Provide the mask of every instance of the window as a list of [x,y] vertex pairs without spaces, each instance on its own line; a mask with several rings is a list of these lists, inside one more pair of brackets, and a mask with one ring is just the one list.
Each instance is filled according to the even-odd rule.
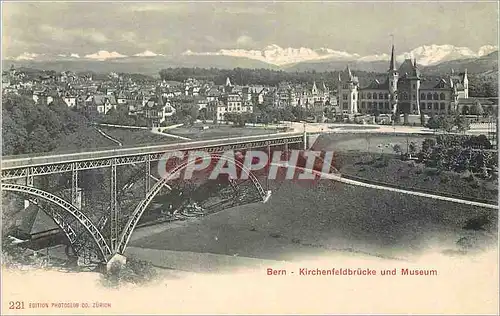
[[347,102],[343,102],[343,109],[348,109],[348,103]]
[[403,94],[403,98],[404,100],[408,100],[408,95],[405,91]]
[[379,99],[383,99],[384,98],[383,93],[379,93]]
[[432,100],[432,94],[429,92],[427,95],[427,100]]
[[388,93],[385,93],[385,99],[389,99],[389,97]]
[[372,109],[372,102],[368,102],[368,109]]
[[426,107],[430,110],[432,110],[432,103],[428,103],[428,107]]
[[365,107],[365,102],[361,102],[361,108],[364,109]]
[[440,95],[440,100],[445,100],[445,95],[446,94],[442,93]]
[[365,94],[363,93],[361,93],[361,98],[364,99],[365,99]]
[[445,104],[446,103],[442,102],[440,104],[440,110],[445,110]]
[[354,101],[355,99],[356,101],[356,95],[354,93],[352,96]]
[[372,97],[370,92],[368,92],[367,95],[367,99],[371,99]]
[[343,94],[343,100],[347,100],[347,94]]
[[416,85],[414,83],[412,86],[413,89],[416,89]]
[[379,109],[383,109],[383,105],[384,103],[383,102],[379,102],[379,106],[378,107]]
[[422,92],[420,96],[421,100],[425,100],[426,98],[425,99],[425,94],[423,93]]
[[422,109],[426,109],[426,103],[421,103],[421,107]]
[[344,84],[343,89],[348,89],[349,88],[348,84]]
[[438,100],[438,94],[436,93],[433,94],[433,99],[436,100]]
[[434,110],[438,110],[439,106],[440,105],[436,102],[435,104],[434,102]]
[[375,93],[373,93],[373,99],[377,99],[377,94]]
[[389,107],[389,102],[385,102],[385,109],[387,109],[388,111]]

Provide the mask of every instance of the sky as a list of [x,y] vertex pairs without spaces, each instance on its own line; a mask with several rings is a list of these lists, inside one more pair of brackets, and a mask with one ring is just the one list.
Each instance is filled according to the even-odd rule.
[[116,3],[91,1],[83,3],[60,2],[56,3],[42,2],[25,3],[19,2],[2,2],[2,53],[4,57],[17,56],[25,52],[43,54],[62,54],[77,53],[81,56],[94,53],[100,50],[115,51],[125,55],[132,55],[148,50],[166,55],[182,53],[188,49],[197,52],[207,52],[222,49],[260,49],[273,44],[285,47],[329,48],[364,55],[389,53],[392,33],[397,51],[409,51],[421,45],[448,44],[468,47],[475,51],[483,45],[498,45],[498,4],[494,2],[382,2],[346,3],[336,2],[321,3],[291,2],[246,2],[242,3],[212,2],[124,2]]

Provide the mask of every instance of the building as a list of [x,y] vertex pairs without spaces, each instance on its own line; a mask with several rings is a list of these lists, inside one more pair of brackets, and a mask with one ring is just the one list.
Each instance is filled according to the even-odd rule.
[[415,60],[407,59],[397,68],[395,59],[394,46],[392,46],[391,57],[386,79],[384,81],[374,80],[365,87],[360,87],[358,78],[354,76],[348,65],[343,72],[339,73],[337,95],[337,103],[342,114],[396,114],[396,120],[402,114],[420,115],[421,113],[429,115],[436,115],[454,113],[458,111],[459,99],[468,99],[468,86],[467,69],[464,73],[455,75],[454,71],[450,76],[438,78],[423,77]]

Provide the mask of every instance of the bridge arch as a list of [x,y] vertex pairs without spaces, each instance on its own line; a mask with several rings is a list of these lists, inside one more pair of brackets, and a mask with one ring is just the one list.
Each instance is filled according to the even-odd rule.
[[[73,217],[84,227],[86,231],[92,238],[98,251],[98,254],[104,262],[107,258],[107,257],[112,254],[111,250],[105,239],[100,232],[92,222],[86,215],[73,205],[65,200],[57,196],[43,190],[28,186],[9,183],[1,183],[1,187],[3,191],[7,191],[19,193],[37,197],[54,204],[58,206]],[[57,223],[61,218],[51,213],[52,214],[47,214]],[[73,228],[63,229],[66,235],[66,229],[68,232],[73,231],[74,234]],[[74,240],[73,236],[69,241]]]
[[[123,254],[128,243],[135,228],[143,214],[153,199],[158,193],[162,187],[166,185],[168,181],[173,180],[177,173],[183,170],[190,165],[196,163],[196,160],[190,161],[188,161],[181,164],[175,168],[165,177],[157,182],[148,193],[145,199],[142,200],[135,209],[123,230],[123,231],[120,237],[120,241],[117,247],[117,253]],[[239,161],[231,157],[224,156],[224,158],[233,163],[242,170],[246,172],[262,199],[265,200],[267,195],[259,181],[251,171]],[[220,158],[224,155],[216,154],[212,154],[210,158]]]
[[59,213],[52,209],[52,208],[48,210],[39,204],[37,199],[29,197],[28,200],[31,203],[35,205],[43,212],[52,219],[61,230],[66,236],[70,243],[70,246],[76,254],[76,247],[74,247],[77,241],[77,234],[71,224],[67,223],[64,219]]

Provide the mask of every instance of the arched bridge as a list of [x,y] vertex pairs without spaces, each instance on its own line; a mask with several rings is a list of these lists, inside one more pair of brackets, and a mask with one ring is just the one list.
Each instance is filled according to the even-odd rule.
[[[168,176],[158,179],[152,173],[152,165],[156,164],[168,152],[180,151],[185,153],[192,151],[203,151],[218,159],[221,153],[231,150],[267,149],[269,154],[272,147],[284,150],[291,148],[304,148],[307,142],[306,133],[281,133],[275,134],[221,139],[173,144],[114,148],[62,153],[47,153],[35,155],[25,155],[2,157],[1,186],[2,191],[20,194],[27,200],[40,206],[54,221],[66,235],[75,253],[79,256],[89,252],[92,259],[102,263],[106,262],[116,254],[123,254],[134,230],[147,208],[162,189],[172,190],[168,183],[173,180],[173,175],[185,169],[190,162],[180,161]],[[99,214],[93,209],[80,205],[78,193],[81,174],[87,170],[102,169],[109,170],[108,176],[109,182],[105,187],[110,187],[105,214]],[[264,189],[258,179],[238,161],[232,160],[238,168],[249,175],[247,179],[257,200],[265,201],[270,193]],[[66,175],[69,179],[66,189],[70,193],[65,197],[63,192],[53,192],[44,184],[43,177]],[[120,192],[137,185],[138,177],[142,179],[144,186],[138,199],[139,203],[123,206],[125,198]],[[119,183],[118,179],[121,173],[118,168],[137,168],[131,183]],[[239,184],[229,180],[233,189]]]

